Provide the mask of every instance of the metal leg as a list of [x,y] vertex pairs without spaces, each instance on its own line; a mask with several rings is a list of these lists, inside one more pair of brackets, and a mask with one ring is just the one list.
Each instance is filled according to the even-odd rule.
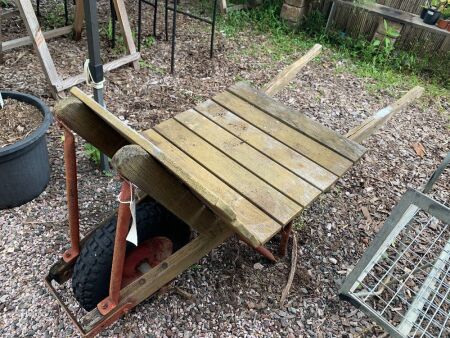
[[[127,203],[120,203],[117,218],[115,241],[110,281],[109,296],[98,304],[97,307],[99,311],[102,315],[106,315],[119,304],[119,300],[122,281],[122,276],[126,250],[126,239],[129,228],[131,218],[131,214],[129,206]],[[129,201],[131,198],[131,189],[129,181],[123,181],[119,198],[123,201]]]
[[158,4],[158,0],[154,0],[154,8],[153,25],[153,36],[156,37],[157,20],[157,12]]
[[217,1],[219,0],[212,0],[214,1],[213,10],[212,26],[211,30],[211,34],[210,51],[210,58],[214,57],[213,56],[214,44],[215,31],[216,19],[217,5]]
[[276,259],[270,250],[263,246],[262,246],[255,248],[244,238],[240,236],[239,237],[240,239],[255,250],[257,252],[272,262],[276,262]]
[[141,47],[141,38],[142,20],[142,0],[138,0],[138,25],[137,40],[138,38],[137,50],[140,51]]
[[173,18],[172,35],[172,40],[171,59],[171,74],[175,73],[174,72],[175,53],[176,41],[176,29],[177,9],[177,4],[178,0],[174,0]]
[[60,124],[64,131],[64,157],[66,176],[66,193],[68,212],[70,235],[71,247],[63,255],[63,259],[65,262],[69,262],[75,259],[79,254],[80,250],[79,221],[78,188],[77,187],[77,167],[76,160],[75,139],[73,134],[70,129],[60,122]]
[[64,7],[65,23],[66,27],[68,24],[68,18],[69,14],[68,13],[68,0],[64,0]]
[[282,236],[279,249],[279,255],[280,257],[284,257],[287,253],[287,248],[290,235],[292,231],[292,221],[286,225],[283,229],[281,234]]
[[112,34],[111,40],[112,46],[112,48],[115,48],[116,38],[116,18],[117,18],[114,5],[113,2],[113,0],[110,0],[111,16]]
[[164,17],[165,23],[165,36],[167,42],[168,40],[168,0],[165,0],[165,19]]

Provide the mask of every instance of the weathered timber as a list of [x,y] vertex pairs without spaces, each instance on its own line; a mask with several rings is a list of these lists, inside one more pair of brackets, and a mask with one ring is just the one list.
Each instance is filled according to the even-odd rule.
[[322,47],[320,44],[316,44],[304,55],[295,62],[287,67],[278,75],[261,89],[268,95],[274,96],[290,82],[302,68],[304,68],[310,60],[320,54]]
[[366,149],[360,145],[354,142],[349,140],[328,128],[298,112],[294,111],[286,106],[278,102],[261,92],[253,88],[244,82],[240,82],[227,89],[232,93],[278,120],[288,125],[303,134],[327,147],[337,153],[345,157],[353,162],[358,160],[364,153]]
[[317,164],[293,149],[287,146],[273,137],[252,125],[243,119],[232,113],[225,108],[210,100],[208,100],[195,107],[196,110],[209,119],[228,131],[241,140],[267,156],[282,166],[316,187],[322,191],[326,189],[337,180],[338,176]]
[[350,130],[346,135],[346,137],[356,142],[360,143],[362,142],[372,135],[391,119],[395,114],[405,108],[411,103],[422,95],[424,90],[421,86],[416,86],[408,92],[398,100],[392,104],[378,111],[358,126]]

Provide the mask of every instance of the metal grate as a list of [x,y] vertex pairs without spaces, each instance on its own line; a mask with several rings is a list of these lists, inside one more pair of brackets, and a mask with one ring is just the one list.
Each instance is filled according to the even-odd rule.
[[409,190],[403,197],[386,222],[374,241],[345,281],[340,292],[342,296],[361,308],[374,318],[381,326],[394,337],[450,337],[450,209],[415,190]]

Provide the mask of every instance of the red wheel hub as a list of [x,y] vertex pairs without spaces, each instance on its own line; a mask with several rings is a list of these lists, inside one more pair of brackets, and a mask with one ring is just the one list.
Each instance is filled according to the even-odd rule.
[[138,269],[146,263],[152,268],[157,265],[173,253],[173,243],[168,237],[156,236],[141,243],[129,253],[126,257],[124,265],[122,283],[122,287],[127,285],[142,275],[142,272]]

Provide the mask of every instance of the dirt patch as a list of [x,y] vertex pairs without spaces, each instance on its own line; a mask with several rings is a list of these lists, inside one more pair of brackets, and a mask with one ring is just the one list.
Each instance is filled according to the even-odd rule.
[[42,112],[34,106],[14,99],[5,99],[3,109],[0,109],[0,148],[13,144],[25,138],[40,126],[43,120]]

